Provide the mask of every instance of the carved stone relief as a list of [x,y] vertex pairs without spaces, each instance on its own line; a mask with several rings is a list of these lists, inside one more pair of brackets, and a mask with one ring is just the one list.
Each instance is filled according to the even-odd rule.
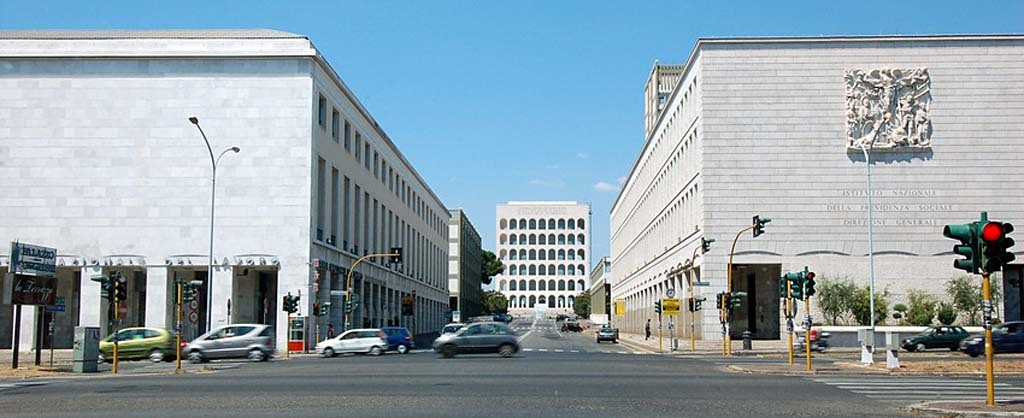
[[932,129],[929,111],[931,99],[930,88],[930,78],[927,68],[905,69],[882,68],[870,70],[848,70],[845,74],[846,89],[847,145],[848,150],[858,150],[863,146],[873,146],[877,148],[897,148],[922,149],[929,148]]

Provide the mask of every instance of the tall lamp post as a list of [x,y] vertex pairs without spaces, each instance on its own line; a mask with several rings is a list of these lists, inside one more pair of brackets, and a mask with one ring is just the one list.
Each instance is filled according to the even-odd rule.
[[216,186],[216,178],[217,166],[221,157],[230,152],[238,153],[241,150],[237,147],[231,147],[224,150],[215,158],[213,154],[212,148],[204,132],[199,124],[199,120],[196,116],[192,116],[187,119],[197,127],[208,149],[212,166],[210,231],[208,263],[208,271],[206,295],[206,311],[205,320],[207,333],[212,329],[212,304],[213,270],[214,260],[213,256],[214,236],[214,222]]
[[871,335],[871,353],[873,357],[875,350],[874,336],[876,326],[875,303],[874,278],[873,241],[873,218],[871,168],[870,154],[869,151],[873,146],[884,124],[892,118],[892,114],[887,112],[883,115],[883,120],[878,123],[872,136],[870,141],[861,142],[860,147],[865,157],[867,177],[867,206],[868,226],[867,224],[868,238],[869,274],[869,295]]

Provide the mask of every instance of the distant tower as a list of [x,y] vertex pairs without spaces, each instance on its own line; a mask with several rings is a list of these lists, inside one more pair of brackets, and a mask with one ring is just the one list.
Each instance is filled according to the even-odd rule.
[[645,133],[644,138],[650,135],[651,130],[655,125],[672,91],[679,82],[682,76],[686,66],[682,65],[660,65],[656,60],[645,86]]

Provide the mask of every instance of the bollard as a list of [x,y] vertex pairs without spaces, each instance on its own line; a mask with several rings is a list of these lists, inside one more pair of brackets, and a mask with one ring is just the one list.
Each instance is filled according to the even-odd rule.
[[752,335],[749,330],[742,332],[743,348],[743,350],[752,350],[752,340],[751,342]]

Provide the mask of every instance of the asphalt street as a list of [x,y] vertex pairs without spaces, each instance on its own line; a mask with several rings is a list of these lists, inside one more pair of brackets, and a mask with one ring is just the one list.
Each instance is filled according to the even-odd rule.
[[[908,393],[901,397],[884,397],[912,386],[922,386],[918,392],[952,390],[964,397],[970,395],[974,382],[945,378],[891,381],[884,377],[831,379],[816,377],[749,375],[725,372],[723,358],[682,355],[659,355],[635,350],[623,344],[595,343],[593,333],[560,333],[552,320],[512,324],[521,329],[523,351],[508,360],[494,355],[465,355],[446,360],[429,351],[416,351],[406,355],[388,354],[378,357],[353,355],[325,358],[308,356],[262,363],[232,362],[213,363],[227,369],[181,375],[156,374],[110,375],[0,382],[0,417],[330,417],[649,417],[668,416],[791,417],[796,416],[877,417],[908,416],[899,408],[915,399]],[[1017,393],[1024,385],[1008,383],[1001,388],[1004,394]]]

